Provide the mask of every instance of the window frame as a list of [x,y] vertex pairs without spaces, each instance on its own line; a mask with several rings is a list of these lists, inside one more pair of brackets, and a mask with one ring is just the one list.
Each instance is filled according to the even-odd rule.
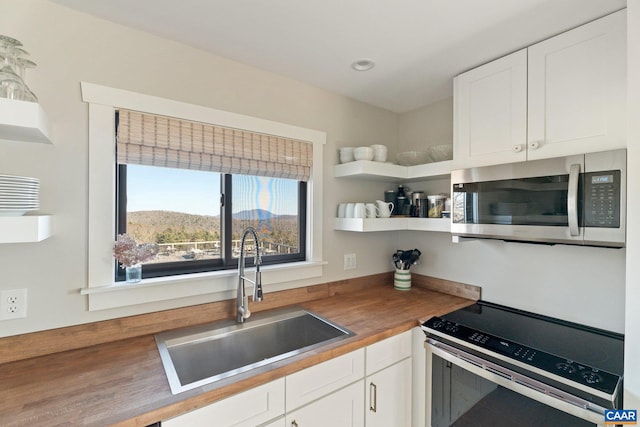
[[80,293],[88,296],[88,309],[92,311],[140,304],[157,303],[154,307],[164,308],[189,305],[232,298],[237,286],[237,271],[229,270],[145,279],[134,285],[115,282],[112,252],[116,222],[115,177],[115,110],[122,108],[230,127],[307,141],[313,144],[313,166],[307,186],[306,239],[306,257],[304,261],[265,266],[261,269],[265,292],[296,288],[316,283],[312,280],[322,277],[322,239],[323,147],[326,142],[326,133],[314,130],[197,105],[85,82],[81,82],[82,98],[89,106],[89,188],[87,262],[87,283]]

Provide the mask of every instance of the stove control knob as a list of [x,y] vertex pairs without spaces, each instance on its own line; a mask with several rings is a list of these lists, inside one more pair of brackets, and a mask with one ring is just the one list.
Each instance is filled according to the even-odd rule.
[[432,326],[435,329],[440,329],[444,326],[445,322],[441,320],[435,320]]
[[582,377],[586,383],[591,384],[595,384],[600,383],[603,379],[599,374],[593,371],[586,371],[582,372]]
[[455,323],[448,322],[445,329],[449,332],[454,333],[458,332],[459,328]]
[[562,363],[558,363],[555,365],[557,370],[564,372],[568,374],[572,374],[576,372],[576,368],[571,364],[570,363],[560,362]]

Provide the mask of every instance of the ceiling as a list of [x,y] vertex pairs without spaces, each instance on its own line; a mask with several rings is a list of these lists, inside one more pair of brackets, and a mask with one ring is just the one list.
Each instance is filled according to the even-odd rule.
[[[189,45],[236,61],[263,69],[392,111],[403,113],[452,96],[452,77],[461,72],[626,6],[626,0],[178,0],[52,0],[59,4]],[[355,71],[349,66],[360,58],[370,58],[377,64],[371,71]]]

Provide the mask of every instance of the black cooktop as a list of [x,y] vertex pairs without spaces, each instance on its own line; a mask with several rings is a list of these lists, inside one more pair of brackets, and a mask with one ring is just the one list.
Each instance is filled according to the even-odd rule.
[[449,336],[524,363],[601,390],[611,392],[623,372],[624,341],[623,335],[483,301],[475,304],[440,317],[435,317],[424,323],[423,328],[428,333],[430,329],[445,336]]

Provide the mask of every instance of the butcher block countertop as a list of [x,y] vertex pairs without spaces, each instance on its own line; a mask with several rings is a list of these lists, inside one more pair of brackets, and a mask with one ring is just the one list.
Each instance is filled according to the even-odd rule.
[[[248,372],[205,386],[175,395],[171,393],[152,333],[0,364],[0,426],[146,426],[209,404],[226,397],[284,376],[408,330],[434,315],[441,315],[473,303],[472,296],[459,292],[451,292],[462,297],[414,286],[410,291],[397,291],[387,283],[360,285],[353,290],[328,292],[328,296],[299,302],[292,298],[288,301],[320,315],[354,332],[354,336],[275,363],[269,371],[257,374]],[[276,306],[263,303],[250,305],[255,312],[264,304],[267,309]],[[277,293],[265,293],[265,301],[277,300]],[[71,333],[61,330],[60,336]]]

